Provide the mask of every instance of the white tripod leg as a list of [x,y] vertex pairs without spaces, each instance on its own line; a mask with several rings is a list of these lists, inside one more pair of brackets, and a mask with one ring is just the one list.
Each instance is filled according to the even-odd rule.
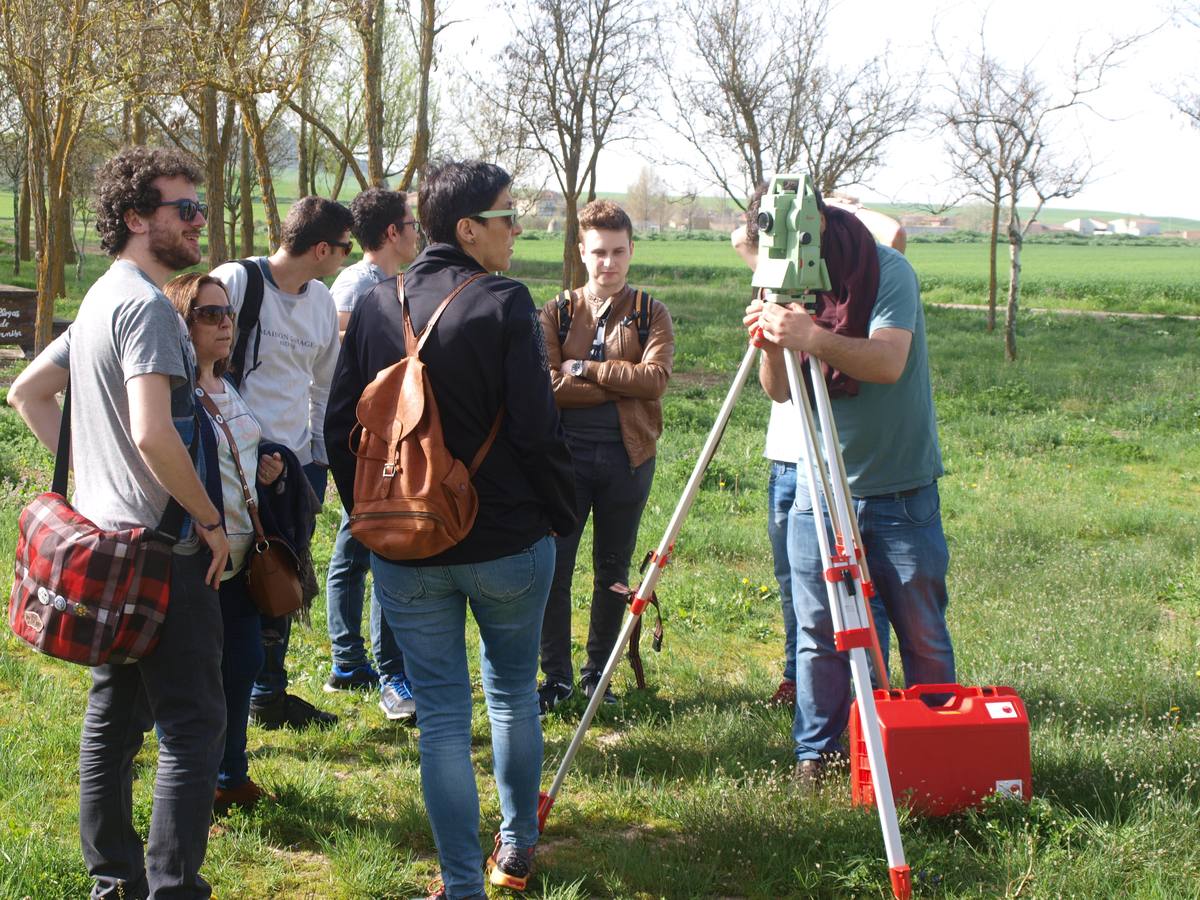
[[[910,873],[905,858],[875,704],[866,649],[875,637],[867,608],[868,602],[861,589],[855,591],[852,559],[838,563],[831,547],[822,506],[833,516],[837,513],[839,489],[831,489],[825,464],[818,446],[816,429],[796,354],[788,350],[785,358],[790,394],[800,415],[803,438],[804,467],[807,477],[828,599],[838,648],[849,652],[849,660],[868,757],[893,891],[896,897],[905,900],[912,895]],[[829,469],[841,473],[840,449],[835,445],[831,449]],[[819,368],[814,377],[814,389],[819,397],[825,387]],[[841,533],[848,537],[852,532],[848,521],[843,519]],[[847,490],[842,506],[844,512],[849,501]],[[843,475],[840,487],[846,483]]]
[[698,494],[703,477],[719,445],[737,400],[743,389],[758,353],[757,347],[749,345],[687,484],[641,583],[633,598],[621,632],[611,652],[581,720],[562,760],[550,788],[540,796],[538,810],[539,830],[544,830],[546,820],[587,731],[595,715],[639,619],[648,604],[656,585],[674,550],[676,538]]

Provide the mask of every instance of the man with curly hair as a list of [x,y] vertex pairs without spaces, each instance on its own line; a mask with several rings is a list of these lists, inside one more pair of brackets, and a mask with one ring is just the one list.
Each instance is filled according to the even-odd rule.
[[[136,664],[94,667],[80,745],[80,832],[83,855],[93,882],[91,898],[209,897],[212,891],[198,872],[205,855],[219,761],[223,751],[225,708],[220,674],[222,626],[217,587],[230,550],[220,517],[189,454],[195,428],[193,397],[195,362],[184,324],[160,288],[175,271],[197,264],[207,205],[198,201],[199,167],[179,151],[133,147],[123,151],[99,170],[97,227],[103,248],[116,260],[86,294],[73,325],[30,364],[14,384],[7,397],[44,445],[55,449],[62,420],[55,395],[69,383],[72,396],[69,426],[74,459],[87,458],[87,466],[76,470],[75,508],[102,528],[157,527],[172,497],[188,514],[181,541],[175,546],[171,572],[171,598],[156,651]],[[151,725],[159,730],[158,766],[146,853],[132,820],[133,762]]]
[[[328,568],[326,587],[328,629],[332,654],[332,670],[323,688],[327,691],[380,688],[379,706],[387,719],[414,722],[415,704],[404,670],[403,656],[394,635],[383,620],[378,601],[373,598],[370,609],[370,632],[376,672],[368,660],[361,630],[366,575],[370,568],[370,552],[351,535],[348,515],[344,510]],[[344,332],[357,303],[379,283],[396,276],[402,266],[408,266],[418,254],[419,228],[404,192],[371,187],[359,194],[350,204],[353,234],[363,247],[363,259],[341,270],[331,289],[337,309],[340,331]]]

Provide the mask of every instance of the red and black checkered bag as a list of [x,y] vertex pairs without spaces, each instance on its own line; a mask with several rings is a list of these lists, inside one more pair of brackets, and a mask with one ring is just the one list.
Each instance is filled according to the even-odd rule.
[[37,496],[21,513],[9,617],[13,632],[38,652],[88,666],[135,661],[153,652],[169,601],[171,546],[149,528],[106,532],[74,510],[60,494],[49,492]]
[[[158,529],[141,527],[107,532],[73,509],[65,498],[69,436],[70,393],[68,389],[64,410],[52,491],[39,495],[21,511],[8,622],[13,632],[35,650],[60,659],[89,666],[134,662],[154,651],[169,602],[172,546],[183,522],[183,509],[172,499]],[[194,438],[192,449],[194,459],[197,442]]]

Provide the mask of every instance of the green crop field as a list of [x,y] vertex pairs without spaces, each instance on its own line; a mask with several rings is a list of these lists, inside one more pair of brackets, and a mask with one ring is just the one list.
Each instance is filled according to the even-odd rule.
[[[951,558],[949,615],[962,684],[1012,686],[1026,702],[1032,727],[1033,795],[1030,803],[1000,801],[938,820],[903,814],[901,830],[918,897],[1200,898],[1200,556],[1200,321],[1026,315],[1019,322],[1020,360],[1005,364],[999,334],[986,334],[979,311],[929,307],[926,313],[946,475],[940,485]],[[661,655],[644,650],[649,688],[639,693],[624,666],[613,683],[622,703],[602,711],[569,775],[540,846],[530,895],[537,898],[887,897],[887,868],[875,812],[851,806],[844,776],[808,795],[791,781],[790,715],[765,705],[780,676],[781,626],[765,526],[767,466],[761,455],[769,403],[753,384],[740,402],[659,588],[667,634]],[[289,663],[294,691],[342,715],[339,726],[321,734],[250,731],[250,771],[271,798],[214,824],[205,871],[220,898],[413,898],[437,870],[421,799],[415,731],[385,722],[371,698],[321,694],[330,660],[322,596],[308,625],[294,630]],[[6,633],[0,639],[0,898],[78,898],[89,892],[76,832],[77,746],[87,672],[34,655]],[[654,486],[638,543],[639,554],[657,544],[746,346],[739,322],[748,280],[725,242],[639,241],[634,272],[673,312],[678,344]],[[1188,247],[1028,247],[1026,276],[1034,306],[1057,297],[1046,285],[1072,285],[1061,306],[1101,296],[1132,312],[1171,302],[1190,310],[1197,255]],[[49,462],[12,411],[0,408],[0,559],[12,559],[18,509],[49,481]],[[931,296],[978,295],[931,279],[980,279],[984,245],[914,245],[911,253]],[[487,720],[478,693],[472,748],[484,804],[479,843],[489,847],[497,819]],[[515,274],[529,278],[539,301],[555,293],[556,242],[520,241]],[[546,785],[569,742],[582,708],[576,701],[546,722]],[[144,836],[153,794],[154,734],[137,757],[133,816]],[[590,573],[585,550],[575,572],[575,637],[584,639]],[[314,556],[323,571],[338,521],[332,501],[321,515]]]

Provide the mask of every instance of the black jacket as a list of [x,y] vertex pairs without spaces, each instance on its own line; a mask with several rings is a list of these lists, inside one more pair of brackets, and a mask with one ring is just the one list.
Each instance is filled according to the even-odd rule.
[[[506,410],[497,439],[473,479],[479,499],[479,512],[472,531],[462,542],[439,555],[410,564],[454,564],[486,561],[514,554],[553,530],[561,535],[572,532],[576,522],[573,470],[550,384],[542,333],[534,304],[526,286],[504,276],[488,275],[465,288],[444,312],[421,352],[440,412],[446,447],[467,465],[483,443],[502,404]],[[405,356],[403,322],[394,279],[388,279],[358,301],[347,328],[331,388],[325,422],[325,436],[331,471],[344,506],[352,508],[355,459],[347,441],[357,421],[355,408],[363,390],[383,370]],[[470,257],[451,245],[436,243],[427,247],[408,269],[403,281],[414,330],[419,333],[442,300],[460,283],[483,269]]]

